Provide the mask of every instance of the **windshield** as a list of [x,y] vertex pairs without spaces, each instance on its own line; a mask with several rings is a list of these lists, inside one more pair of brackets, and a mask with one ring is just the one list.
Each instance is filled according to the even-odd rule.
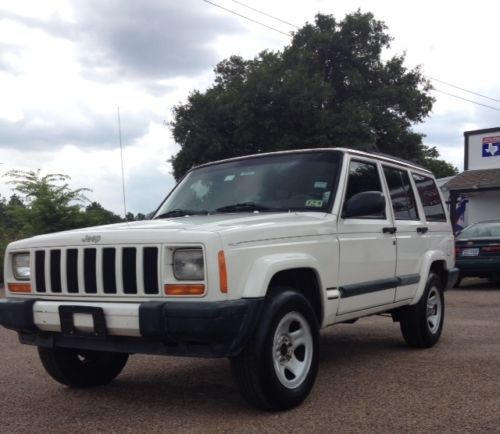
[[469,226],[462,231],[457,238],[460,239],[481,238],[485,238],[490,237],[500,238],[500,221],[498,222],[489,222],[479,223],[473,224]]
[[155,218],[184,216],[188,215],[230,212],[327,211],[335,193],[336,183],[341,153],[329,151],[310,152],[270,155],[239,160],[202,167],[189,173],[173,191],[156,213]]

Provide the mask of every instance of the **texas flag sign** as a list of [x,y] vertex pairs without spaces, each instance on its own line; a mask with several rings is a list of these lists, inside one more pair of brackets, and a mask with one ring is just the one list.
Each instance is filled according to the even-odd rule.
[[482,140],[482,157],[489,157],[500,156],[500,136],[494,136],[492,137],[484,137]]

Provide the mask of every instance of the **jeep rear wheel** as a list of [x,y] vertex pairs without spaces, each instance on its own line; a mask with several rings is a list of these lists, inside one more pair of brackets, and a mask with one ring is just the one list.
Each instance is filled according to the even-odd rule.
[[417,304],[403,308],[400,314],[400,325],[403,336],[408,345],[418,348],[426,348],[431,347],[436,344],[439,339],[442,332],[444,317],[444,298],[441,280],[436,274],[431,273],[428,278],[427,285],[421,298]]
[[124,367],[128,359],[128,354],[110,352],[74,349],[62,348],[50,348],[38,347],[39,357],[45,369],[50,376],[58,382],[68,386],[77,387],[90,387],[102,385],[108,383],[118,376]]
[[297,406],[307,397],[314,383],[318,368],[319,328],[315,314],[308,300],[301,294],[289,288],[274,288],[269,299],[265,303],[258,328],[245,349],[240,355],[231,359],[231,363],[234,375],[244,397],[251,404],[259,408],[272,411],[283,410]]

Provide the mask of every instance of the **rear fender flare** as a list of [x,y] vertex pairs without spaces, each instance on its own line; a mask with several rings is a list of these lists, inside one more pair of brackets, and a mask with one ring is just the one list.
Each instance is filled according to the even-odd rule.
[[438,262],[443,262],[446,264],[448,259],[444,253],[440,251],[428,251],[424,255],[420,272],[420,278],[418,287],[414,297],[410,304],[412,305],[417,304],[420,299],[424,293],[430,271],[433,263]]

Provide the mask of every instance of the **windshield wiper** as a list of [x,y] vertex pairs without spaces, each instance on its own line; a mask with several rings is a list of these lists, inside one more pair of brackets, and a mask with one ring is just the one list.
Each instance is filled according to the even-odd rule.
[[174,217],[179,217],[195,215],[207,215],[209,214],[207,210],[194,210],[180,209],[178,208],[161,214],[155,217],[155,219]]
[[272,208],[252,202],[245,202],[241,203],[233,204],[218,208],[214,211],[223,213],[228,212],[237,212],[260,211],[280,211],[280,209]]

